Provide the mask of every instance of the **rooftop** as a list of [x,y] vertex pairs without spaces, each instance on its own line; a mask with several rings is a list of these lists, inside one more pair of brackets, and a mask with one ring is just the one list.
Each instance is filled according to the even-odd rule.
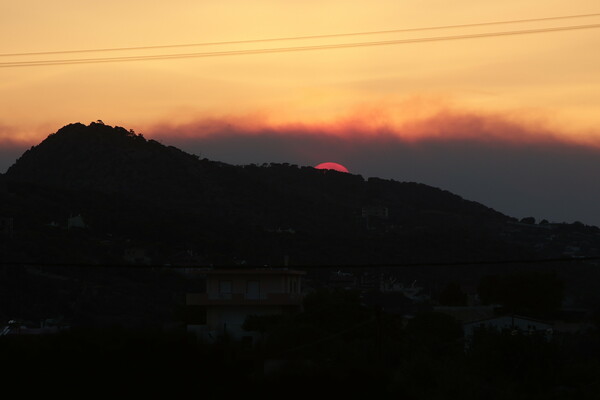
[[266,268],[214,268],[202,270],[198,270],[199,273],[210,275],[304,275],[307,273],[304,271],[285,268]]

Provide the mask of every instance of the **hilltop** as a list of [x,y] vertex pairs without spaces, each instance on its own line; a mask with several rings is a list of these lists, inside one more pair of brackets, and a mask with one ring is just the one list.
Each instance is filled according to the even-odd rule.
[[[135,248],[141,259],[154,263],[172,264],[176,263],[278,265],[288,261],[294,265],[316,265],[430,262],[452,262],[561,256],[567,246],[574,247],[572,232],[583,235],[586,249],[597,249],[597,228],[583,225],[555,226],[521,222],[485,206],[441,189],[414,182],[401,182],[288,164],[233,165],[201,158],[126,129],[95,122],[86,125],[79,123],[67,125],[24,153],[0,179],[0,216],[13,218],[13,246],[6,250],[10,259],[24,258],[41,261],[123,262],[125,254]],[[86,227],[68,231],[67,218],[80,215]],[[36,253],[23,249],[35,242]]]

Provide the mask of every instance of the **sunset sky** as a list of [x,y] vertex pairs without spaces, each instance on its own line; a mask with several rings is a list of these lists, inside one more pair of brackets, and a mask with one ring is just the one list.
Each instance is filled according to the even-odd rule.
[[[316,1],[233,0],[105,1],[57,0],[50,2],[0,0],[0,172],[4,172],[24,150],[69,123],[101,120],[110,125],[118,125],[207,158],[235,164],[277,162],[312,165],[328,161],[343,163],[351,173],[425,183],[445,189],[517,217],[532,216],[557,221],[575,221],[600,225],[600,188],[596,188],[600,162],[600,14],[599,0],[506,0],[501,2],[424,0]],[[167,59],[29,66],[31,62],[177,55],[194,55]],[[544,33],[508,34],[543,29]],[[295,39],[247,42],[255,39]],[[380,45],[354,46],[369,41]],[[255,52],[282,48],[289,51]]]

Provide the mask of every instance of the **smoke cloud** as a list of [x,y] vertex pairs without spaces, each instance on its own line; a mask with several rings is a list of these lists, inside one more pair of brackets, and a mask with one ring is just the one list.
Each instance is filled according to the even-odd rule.
[[[201,157],[233,164],[289,163],[304,166],[314,166],[323,162],[337,162],[347,167],[352,174],[423,183],[453,192],[467,199],[477,201],[506,214],[519,218],[530,216],[556,222],[580,222],[600,226],[600,186],[596,184],[596,176],[600,168],[600,147],[594,133],[576,134],[556,127],[543,116],[530,117],[518,112],[499,114],[465,111],[444,107],[424,112],[422,107],[412,107],[408,104],[400,113],[385,107],[364,107],[343,117],[328,121],[303,122],[277,122],[270,113],[214,117],[202,116],[185,124],[159,123],[136,130],[147,138],[157,140],[166,145],[172,145]],[[15,129],[0,125],[0,172],[6,171],[25,150],[43,140],[19,139]]]
[[353,173],[368,177],[376,177],[424,183],[450,191],[470,200],[478,201],[499,211],[518,218],[529,216],[556,222],[580,222],[600,226],[600,208],[596,201],[600,196],[600,187],[593,184],[600,167],[600,147],[592,134],[578,136],[551,128],[544,118],[524,118],[517,113],[504,115],[442,110],[418,119],[392,120],[386,113],[365,111],[331,122],[307,124],[299,123],[271,123],[262,115],[239,117],[205,118],[182,125],[158,125],[151,128],[147,135],[200,156],[233,164],[287,163],[313,166],[328,161],[341,163]]

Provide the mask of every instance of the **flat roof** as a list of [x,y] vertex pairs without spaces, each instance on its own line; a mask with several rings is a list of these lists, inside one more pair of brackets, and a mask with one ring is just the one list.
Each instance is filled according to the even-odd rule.
[[206,274],[217,275],[270,275],[305,275],[307,272],[299,270],[284,268],[211,268],[213,269],[199,270],[197,272]]

